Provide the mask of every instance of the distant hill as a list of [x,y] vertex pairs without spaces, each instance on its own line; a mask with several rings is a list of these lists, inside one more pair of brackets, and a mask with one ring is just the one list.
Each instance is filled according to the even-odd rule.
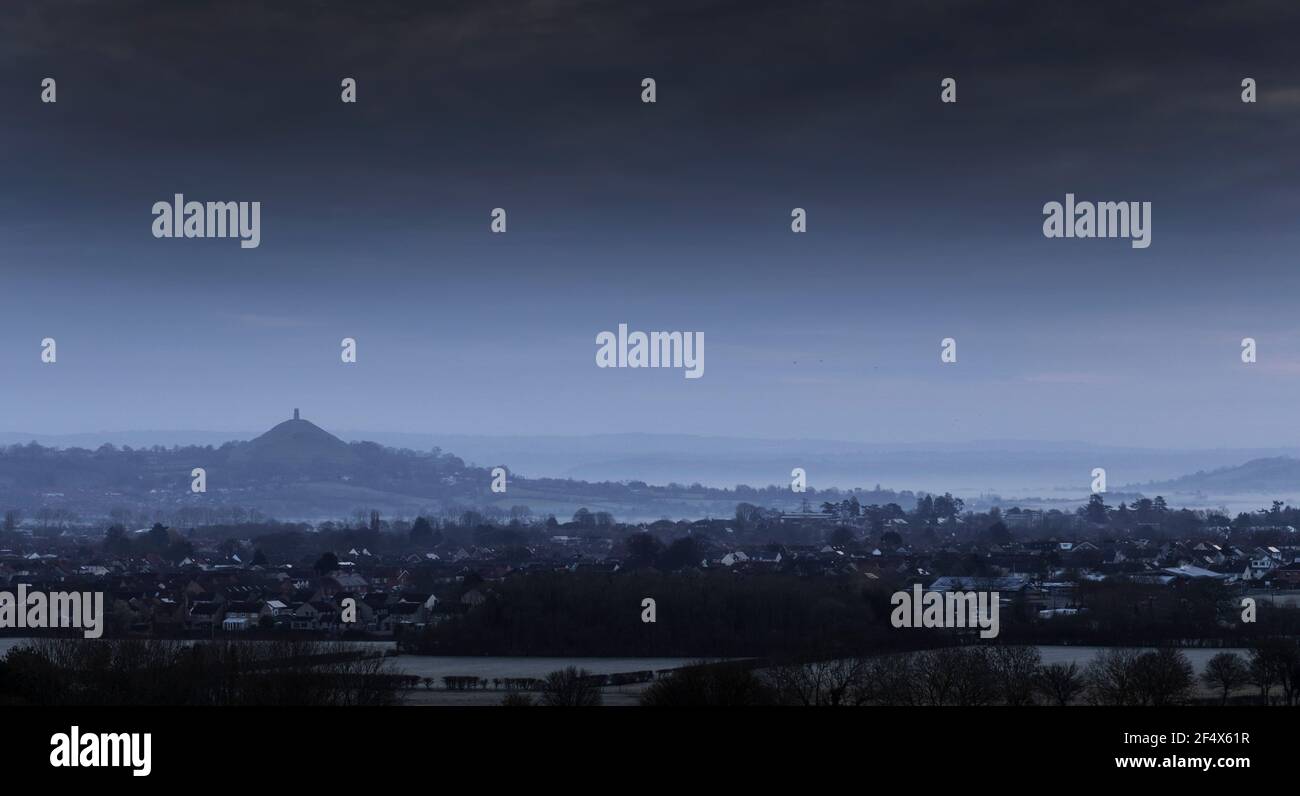
[[342,475],[358,464],[358,456],[345,442],[316,425],[301,418],[295,408],[293,419],[287,420],[247,443],[236,447],[230,452],[230,463],[257,465],[298,470],[308,468],[318,471],[337,469]]
[[[13,508],[26,512],[60,511],[62,516],[101,517],[130,512],[166,512],[198,521],[222,507],[243,507],[283,520],[335,519],[371,509],[398,516],[476,511],[507,517],[522,507],[537,516],[569,517],[579,508],[607,512],[622,520],[733,516],[738,502],[793,509],[806,500],[817,504],[818,489],[795,495],[786,484],[729,490],[674,483],[656,486],[640,481],[589,481],[565,478],[528,478],[509,470],[506,492],[492,492],[492,469],[473,465],[436,447],[425,451],[387,447],[371,441],[346,442],[301,417],[296,415],[250,441],[203,446],[131,448],[106,443],[96,448],[49,448],[33,442],[0,448],[0,511]],[[862,492],[865,502],[913,504],[912,492]],[[190,490],[193,468],[206,470],[206,492],[195,493]]]
[[1214,494],[1271,493],[1282,495],[1300,492],[1300,459],[1284,456],[1252,459],[1240,465],[1198,472],[1175,479],[1142,485],[1142,489],[1159,489],[1171,492],[1198,492]]
[[[951,491],[971,504],[987,494],[1021,502],[1028,498],[1086,499],[1093,467],[1104,465],[1113,484],[1165,483],[1188,473],[1237,466],[1249,460],[1274,457],[1300,457],[1300,448],[1283,446],[1267,448],[1159,449],[1111,446],[1075,441],[988,440],[971,442],[868,443],[843,440],[742,438],[665,433],[550,435],[427,433],[343,429],[331,432],[356,452],[363,441],[394,449],[453,451],[466,462],[484,466],[507,465],[513,475],[591,481],[640,481],[653,484],[701,484],[715,488],[788,483],[791,467],[804,467],[815,487],[866,488],[877,484],[933,492]],[[141,450],[154,447],[247,445],[262,432],[173,430],[46,434],[27,432],[0,432],[0,446],[34,442],[47,447],[96,449],[105,444]]]

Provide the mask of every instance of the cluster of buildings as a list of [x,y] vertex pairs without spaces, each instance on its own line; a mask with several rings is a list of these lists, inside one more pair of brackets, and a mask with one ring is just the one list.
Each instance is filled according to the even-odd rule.
[[287,564],[276,566],[252,565],[216,556],[196,555],[176,565],[167,565],[155,556],[98,558],[96,563],[78,563],[74,556],[0,549],[0,590],[14,589],[21,582],[31,589],[104,592],[111,633],[158,637],[209,637],[217,634],[260,633],[277,636],[286,632],[332,635],[348,632],[383,638],[423,628],[484,601],[484,593],[465,580],[469,571],[457,565],[422,561],[418,579],[411,565],[361,554],[341,560],[337,568],[327,572]]
[[[874,545],[866,533],[825,533],[825,541],[809,544],[750,543],[727,522],[714,520],[695,523],[657,523],[641,529],[623,527],[540,536],[523,549],[441,545],[434,550],[377,552],[355,548],[333,555],[323,567],[319,550],[291,563],[252,556],[254,541],[198,548],[182,561],[169,563],[155,553],[116,555],[76,537],[31,538],[10,549],[0,549],[0,591],[25,583],[32,589],[104,591],[111,632],[166,637],[196,637],[241,633],[338,635],[347,632],[382,638],[420,630],[486,602],[497,581],[531,571],[618,574],[629,569],[626,540],[631,531],[697,535],[700,558],[685,568],[752,576],[767,573],[806,577],[842,576],[912,583],[937,591],[983,588],[1018,594],[1045,617],[1076,610],[1075,591],[1081,582],[1114,579],[1164,586],[1204,579],[1220,581],[1246,592],[1300,590],[1300,544],[1241,546],[1222,541],[1126,539],[1112,541],[1056,539],[989,541],[960,540],[951,531],[919,542],[890,530]],[[1287,527],[1272,536],[1288,540],[1295,532]]]

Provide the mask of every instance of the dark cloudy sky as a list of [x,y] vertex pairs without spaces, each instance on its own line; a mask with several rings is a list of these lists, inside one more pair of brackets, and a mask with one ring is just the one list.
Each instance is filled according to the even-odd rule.
[[[1292,3],[708,2],[172,2],[168,0],[7,1],[0,19],[0,430],[249,429],[282,419],[294,405],[326,428],[485,433],[677,432],[864,440],[1079,439],[1153,447],[1299,444],[1300,343],[1295,304],[1300,281],[1300,7]],[[1153,245],[1140,251],[1119,240],[1045,240],[1040,208],[1069,191],[1083,198],[1153,202]],[[262,201],[262,247],[244,251],[232,240],[154,240],[150,206],[179,192],[190,199]],[[618,327],[705,332],[706,377],[688,381],[677,371],[597,369],[594,335]],[[359,364],[339,363],[339,339],[358,339]],[[959,363],[940,365],[939,340],[957,338]],[[1259,339],[1259,363],[1240,363],[1241,337]],[[510,232],[490,234],[489,211],[507,208]],[[57,338],[59,363],[39,363],[39,341]],[[58,104],[39,103],[39,81],[58,79]],[[340,79],[358,79],[359,103],[339,102]],[[939,82],[958,79],[958,104],[939,103]],[[794,206],[809,210],[808,234],[789,232]],[[1239,102],[1244,76],[1259,81],[1259,103]],[[658,80],[658,103],[640,103],[640,80]]]

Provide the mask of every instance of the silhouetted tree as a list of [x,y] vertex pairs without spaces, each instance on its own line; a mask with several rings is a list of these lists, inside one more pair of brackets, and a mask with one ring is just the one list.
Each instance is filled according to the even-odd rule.
[[413,543],[421,545],[427,545],[433,540],[434,530],[432,525],[424,516],[418,516],[414,522],[410,531],[410,539]]
[[104,546],[107,551],[114,554],[124,554],[129,552],[131,544],[125,528],[119,524],[113,524],[106,530]]
[[661,555],[659,559],[659,566],[666,571],[675,571],[686,567],[699,565],[704,555],[703,548],[699,541],[693,536],[686,536],[673,541]]
[[776,704],[776,696],[772,689],[747,666],[734,664],[710,664],[701,663],[679,669],[651,684],[642,693],[640,703],[645,706],[696,707],[727,707]]
[[994,672],[994,676],[1004,704],[1017,706],[1032,705],[1036,679],[1041,663],[1041,656],[1037,648],[1029,646],[1000,646],[992,648],[990,657]]
[[1071,662],[1050,664],[1040,668],[1036,675],[1035,686],[1039,693],[1045,697],[1047,701],[1058,706],[1065,706],[1086,689],[1087,684],[1078,664]]
[[651,566],[655,564],[664,547],[657,537],[649,533],[637,533],[628,537],[625,543],[627,550],[627,566],[634,568]]
[[1250,672],[1246,665],[1238,655],[1228,652],[1224,652],[1215,655],[1207,662],[1205,670],[1201,675],[1202,682],[1209,688],[1222,691],[1221,704],[1226,704],[1229,693],[1234,689],[1249,682]]
[[1109,509],[1104,503],[1104,500],[1101,494],[1094,493],[1090,495],[1087,505],[1082,511],[1087,521],[1094,524],[1105,524],[1107,521]]
[[333,552],[327,551],[320,556],[314,565],[314,569],[318,574],[323,575],[336,571],[339,567],[339,562],[337,557]]
[[1138,689],[1139,703],[1160,706],[1180,704],[1187,698],[1194,684],[1194,669],[1184,653],[1173,647],[1164,647],[1156,651],[1144,653],[1137,658],[1135,669],[1135,677]]
[[543,683],[540,701],[544,706],[599,706],[602,702],[601,690],[596,680],[589,671],[571,666],[549,673]]

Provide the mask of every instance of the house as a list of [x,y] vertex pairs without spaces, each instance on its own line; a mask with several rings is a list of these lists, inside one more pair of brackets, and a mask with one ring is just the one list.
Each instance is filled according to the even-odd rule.
[[1182,565],[1177,567],[1167,567],[1162,570],[1163,573],[1177,579],[1195,580],[1200,579],[1208,579],[1227,580],[1233,578],[1233,575],[1220,573],[1192,565]]
[[320,599],[331,599],[341,593],[364,593],[369,590],[369,584],[365,578],[353,572],[338,572],[331,576],[321,578],[314,594]]
[[226,631],[241,632],[253,629],[257,627],[261,617],[262,605],[254,601],[229,602],[225,607],[224,616],[222,620],[222,629]]
[[1209,565],[1222,565],[1227,559],[1222,547],[1216,544],[1203,542],[1194,546],[1193,549],[1198,554],[1201,561]]
[[1241,578],[1246,581],[1254,581],[1263,580],[1267,578],[1271,572],[1279,567],[1279,562],[1269,557],[1258,558],[1252,557],[1242,573]]
[[427,611],[432,611],[439,603],[437,596],[431,593],[401,592],[398,603],[412,603],[420,605]]
[[741,551],[728,552],[718,561],[722,566],[731,567],[739,563],[744,563],[750,560],[748,555]]
[[278,618],[287,615],[291,613],[289,606],[281,600],[275,599],[264,601],[260,611],[260,616],[265,616],[273,618]]
[[316,629],[327,631],[338,631],[341,620],[341,614],[338,606],[326,601],[318,601],[310,604],[316,609]]
[[1258,559],[1261,558],[1268,558],[1280,564],[1285,562],[1285,555],[1279,548],[1272,546],[1261,546],[1254,549],[1251,553],[1252,558]]
[[390,606],[386,615],[380,625],[380,629],[387,632],[395,632],[400,628],[420,628],[427,623],[427,614],[424,605],[420,603],[399,602]]
[[291,607],[290,622],[291,630],[316,630],[320,611],[312,602],[303,602]]
[[340,621],[340,612],[338,606],[323,600],[316,600],[302,603],[294,608],[291,618],[291,628],[295,630],[319,630],[330,631],[338,629]]
[[190,605],[187,617],[187,625],[190,630],[209,632],[221,621],[223,613],[221,604],[215,601],[194,601]]

